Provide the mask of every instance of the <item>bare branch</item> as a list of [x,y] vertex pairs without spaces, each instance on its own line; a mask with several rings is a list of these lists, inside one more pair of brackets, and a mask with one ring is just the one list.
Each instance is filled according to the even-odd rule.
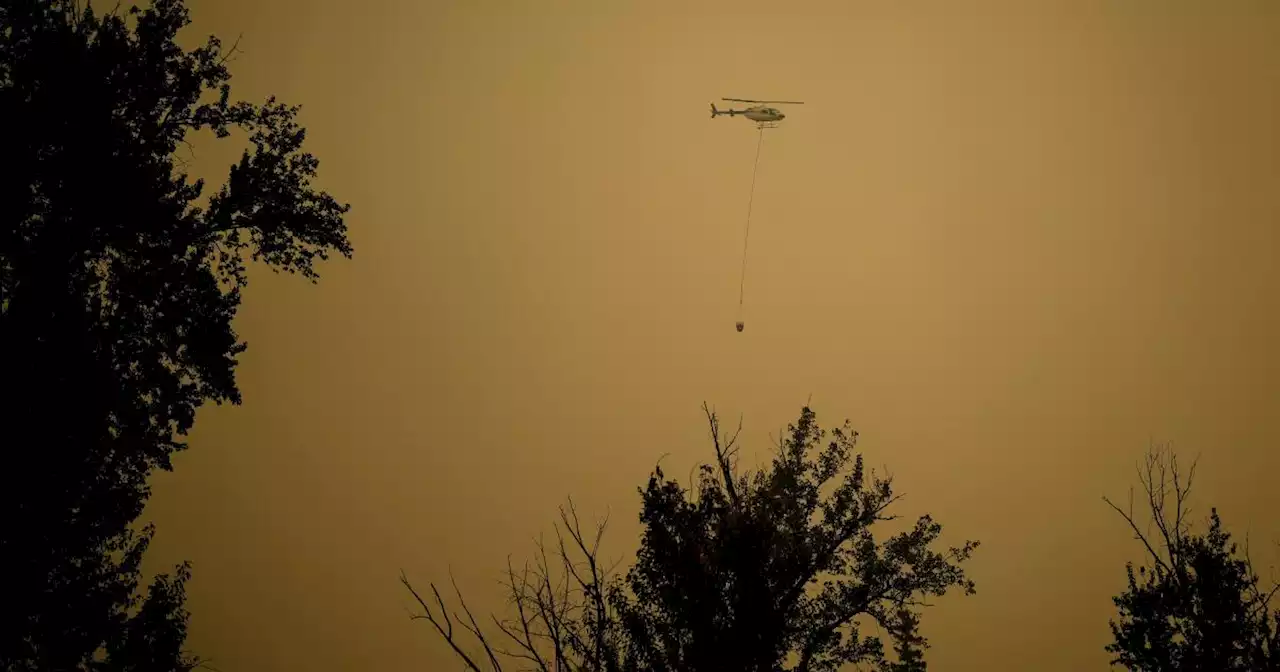
[[230,62],[235,55],[243,52],[239,49],[239,45],[243,37],[243,33],[237,36],[235,41],[219,61],[217,65],[222,66]]
[[720,470],[725,483],[725,488],[731,502],[735,509],[741,509],[741,502],[737,490],[733,470],[733,461],[738,451],[735,443],[741,431],[742,426],[740,421],[738,429],[726,443],[722,443],[719,431],[719,420],[714,412],[705,401],[702,407],[709,424],[717,461],[717,465]]
[[1132,490],[1131,492],[1131,501],[1128,512],[1118,506],[1107,497],[1103,496],[1103,501],[1113,508],[1129,525],[1135,534],[1135,539],[1139,541],[1143,544],[1155,564],[1159,567],[1161,571],[1170,571],[1160,555],[1153,547],[1147,536],[1138,526],[1132,511]]
[[402,578],[421,606],[423,613],[411,617],[429,621],[472,672],[482,672],[477,658],[469,657],[457,642],[453,630],[453,620],[483,647],[489,666],[499,672],[504,660],[518,661],[517,666],[539,672],[599,672],[617,669],[610,637],[614,616],[607,603],[605,590],[609,574],[600,563],[598,554],[608,523],[608,516],[597,523],[594,531],[586,531],[573,499],[559,509],[560,521],[554,527],[556,535],[554,551],[550,551],[542,539],[535,539],[535,557],[518,572],[509,558],[502,584],[507,592],[510,616],[503,620],[492,614],[488,625],[502,641],[500,646],[485,632],[465,601],[455,580],[453,586],[459,607],[459,613],[448,612],[442,598],[436,593],[436,605],[430,605]]
[[517,611],[517,622],[513,625],[519,627],[518,634],[512,624],[505,623],[494,617],[493,621],[497,627],[521,648],[526,653],[500,652],[510,657],[526,659],[534,663],[541,672],[548,672],[549,668],[547,662],[538,650],[537,641],[539,634],[535,632],[532,615],[528,610],[530,598],[529,591],[529,569],[527,561],[517,583],[517,576],[508,557],[508,566],[507,570],[509,594]]
[[[466,603],[451,573],[450,574],[450,580],[460,605],[467,617],[469,624],[465,623],[460,623],[464,629],[467,629],[475,637],[479,640],[494,670],[500,670],[501,666],[497,659],[494,651],[482,631],[479,627],[472,613]],[[444,609],[442,601],[440,609]],[[439,599],[438,592],[436,597]]]
[[[1143,531],[1134,512],[1133,493],[1131,488],[1128,510],[1123,509],[1105,495],[1102,499],[1122,517],[1134,532],[1135,539],[1142,543],[1157,572],[1178,574],[1180,565],[1179,558],[1188,526],[1190,495],[1198,460],[1194,461],[1185,473],[1179,467],[1176,454],[1166,446],[1152,446],[1137,470],[1138,479],[1145,495],[1150,517],[1147,531]],[[1153,539],[1150,530],[1154,525],[1160,540]],[[1171,497],[1173,510],[1169,511]],[[1164,549],[1163,555],[1157,547]]]
[[[411,615],[411,620],[425,620],[432,625],[453,651],[466,665],[466,669],[472,672],[484,672],[475,662],[460,646],[454,639],[452,622],[442,599],[434,584],[430,584],[431,589],[434,594],[444,620],[445,626],[433,616],[432,610],[426,601],[411,584],[402,570],[400,579],[402,584],[406,587],[423,610],[421,614]],[[501,668],[496,666],[493,672],[499,672]]]

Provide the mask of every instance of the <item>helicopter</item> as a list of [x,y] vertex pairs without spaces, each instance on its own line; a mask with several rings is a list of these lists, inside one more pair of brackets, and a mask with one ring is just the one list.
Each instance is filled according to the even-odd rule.
[[777,109],[765,105],[772,104],[781,104],[799,105],[804,103],[800,101],[777,101],[728,98],[722,98],[723,101],[732,102],[750,103],[754,105],[742,110],[719,110],[713,102],[710,106],[711,112],[711,118],[724,115],[734,116],[741,115],[756,123],[759,128],[776,128],[777,123],[785,119],[786,115]]

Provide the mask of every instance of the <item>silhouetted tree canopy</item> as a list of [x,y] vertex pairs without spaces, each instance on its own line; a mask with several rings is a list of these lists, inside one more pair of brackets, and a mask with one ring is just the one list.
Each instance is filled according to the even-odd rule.
[[1192,533],[1188,500],[1196,465],[1192,464],[1187,473],[1180,473],[1175,453],[1157,448],[1149,453],[1139,475],[1145,500],[1139,505],[1150,511],[1150,525],[1140,525],[1131,501],[1126,511],[1107,500],[1127,521],[1146,554],[1146,562],[1135,569],[1133,562],[1126,565],[1128,589],[1113,599],[1120,616],[1110,624],[1114,641],[1106,647],[1114,663],[1134,671],[1261,672],[1280,669],[1280,634],[1275,626],[1280,615],[1269,606],[1276,589],[1263,590],[1246,551],[1242,553],[1224,527],[1216,509],[1211,510],[1206,533]]
[[[299,109],[270,99],[258,104],[232,100],[225,52],[216,37],[192,52],[180,48],[174,37],[190,21],[182,0],[154,0],[146,10],[118,8],[106,14],[67,0],[11,0],[0,4],[0,110],[6,131],[0,138],[0,340],[7,401],[0,412],[6,438],[0,471],[0,557],[5,568],[0,624],[0,669],[169,669],[184,662],[143,663],[147,656],[176,656],[181,642],[184,569],[156,580],[143,603],[137,603],[138,564],[152,530],[129,531],[148,497],[147,476],[156,468],[167,469],[203,402],[240,402],[234,374],[236,356],[246,348],[231,327],[246,279],[247,260],[316,280],[316,263],[334,253],[350,257],[342,204],[310,185],[319,162],[303,150],[304,132],[295,119]],[[200,130],[227,139],[238,128],[252,146],[233,167],[225,184],[203,200],[204,183],[186,176],[174,155]]]
[[[594,538],[583,534],[575,511],[562,512],[563,528],[557,527],[557,563],[548,562],[544,547],[533,570],[510,571],[508,585],[516,616],[499,624],[497,636],[485,634],[457,593],[465,618],[451,614],[433,584],[431,601],[414,592],[422,611],[415,617],[429,620],[471,670],[502,669],[504,660],[535,670],[710,672],[728,670],[755,672],[835,670],[853,662],[871,670],[925,670],[923,652],[929,646],[917,627],[928,596],[941,596],[954,588],[971,595],[975,588],[961,567],[978,545],[974,540],[946,550],[933,550],[942,527],[926,515],[905,531],[876,538],[874,525],[895,518],[888,510],[897,499],[889,480],[868,472],[854,451],[857,435],[847,424],[827,433],[807,406],[780,442],[770,466],[753,474],[737,470],[737,436],[722,437],[716,415],[707,409],[716,457],[715,464],[701,466],[695,489],[686,489],[657,469],[641,492],[643,534],[635,562],[622,577],[608,572],[598,559],[599,527]],[[477,639],[484,655],[467,653],[452,625],[456,623]],[[891,638],[896,654],[890,656],[882,639]]]

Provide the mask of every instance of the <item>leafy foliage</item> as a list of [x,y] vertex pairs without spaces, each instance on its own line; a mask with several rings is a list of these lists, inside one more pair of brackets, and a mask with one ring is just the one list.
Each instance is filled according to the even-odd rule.
[[1149,535],[1136,521],[1131,504],[1128,511],[1112,505],[1124,517],[1146,550],[1148,563],[1136,568],[1132,562],[1126,566],[1128,590],[1112,599],[1119,611],[1119,621],[1112,620],[1113,643],[1107,646],[1114,663],[1131,670],[1152,671],[1189,670],[1223,672],[1280,670],[1280,634],[1275,627],[1280,614],[1271,610],[1270,602],[1276,588],[1264,592],[1247,553],[1242,554],[1224,527],[1216,509],[1211,511],[1207,533],[1195,534],[1190,531],[1187,502],[1195,468],[1194,464],[1186,475],[1179,472],[1175,454],[1159,449],[1149,452],[1145,466],[1139,473],[1149,506],[1154,535]]
[[[302,149],[305,134],[296,119],[299,108],[268,99],[265,103],[232,102],[226,51],[215,37],[196,50],[182,50],[174,37],[190,21],[182,0],[156,0],[147,7],[101,14],[68,0],[16,0],[0,4],[0,109],[9,132],[0,136],[5,175],[0,181],[0,347],[8,402],[0,412],[7,440],[0,468],[0,557],[8,570],[0,619],[0,668],[88,669],[95,652],[136,659],[143,641],[165,650],[182,632],[155,611],[180,609],[185,567],[152,585],[152,597],[141,605],[130,603],[138,580],[137,562],[152,532],[130,533],[148,495],[147,476],[155,469],[167,469],[203,402],[240,402],[233,368],[244,347],[231,326],[245,284],[247,258],[315,281],[317,260],[352,253],[343,218],[348,208],[310,185],[319,163]],[[251,147],[230,170],[228,181],[201,205],[204,184],[185,175],[175,156],[192,134],[206,129],[227,139],[236,128],[248,134]],[[169,628],[163,639],[143,634],[144,626]]]
[[[979,544],[973,541],[941,552],[932,549],[942,527],[925,515],[908,530],[878,541],[870,528],[894,517],[887,512],[896,499],[889,480],[867,472],[854,450],[857,434],[846,425],[827,434],[808,407],[789,429],[768,469],[742,474],[736,468],[737,434],[723,442],[716,416],[706,407],[717,463],[701,466],[695,491],[688,491],[657,468],[641,492],[643,535],[634,565],[621,577],[603,569],[597,557],[598,543],[586,543],[576,516],[561,516],[572,545],[559,534],[564,583],[554,581],[543,552],[533,580],[508,583],[518,617],[498,624],[503,639],[518,646],[512,651],[485,635],[458,593],[465,617],[450,613],[433,584],[435,607],[414,592],[423,611],[415,616],[430,621],[471,671],[501,670],[504,658],[529,665],[526,669],[646,672],[834,670],[851,663],[893,672],[923,671],[926,640],[919,632],[920,609],[928,596],[941,596],[954,587],[969,595],[975,588],[960,566]],[[481,642],[485,657],[471,656],[460,645],[452,627],[455,621]],[[889,654],[879,636],[862,632],[867,623],[875,623],[893,639],[896,656]]]
[[920,518],[911,529],[878,542],[871,527],[895,517],[887,512],[896,499],[889,479],[866,472],[861,455],[854,454],[857,435],[847,424],[828,433],[818,426],[814,412],[806,407],[781,441],[769,469],[742,475],[734,468],[736,434],[723,444],[714,414],[708,411],[718,464],[702,466],[696,493],[688,492],[656,470],[643,493],[644,536],[636,564],[626,575],[626,591],[615,591],[615,602],[629,637],[628,668],[640,670],[736,670],[769,672],[782,669],[802,671],[834,670],[851,662],[893,670],[880,636],[864,633],[857,620],[865,616],[896,639],[903,665],[912,665],[928,643],[918,634],[915,608],[955,587],[970,594],[975,588],[960,566],[979,544],[972,541],[940,553],[931,548],[943,529],[927,515]]

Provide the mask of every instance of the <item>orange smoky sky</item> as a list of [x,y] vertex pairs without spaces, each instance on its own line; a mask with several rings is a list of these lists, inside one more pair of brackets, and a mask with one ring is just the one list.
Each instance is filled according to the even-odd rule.
[[[239,370],[244,406],[206,408],[174,473],[159,475],[147,517],[159,526],[152,568],[193,560],[191,647],[221,670],[455,670],[458,665],[427,625],[408,621],[400,568],[420,584],[454,575],[478,612],[502,608],[498,579],[509,555],[521,562],[568,494],[587,515],[613,515],[605,552],[621,558],[637,544],[638,487],[658,460],[679,478],[710,453],[701,401],[744,423],[747,452],[759,459],[809,397],[822,423],[851,419],[869,462],[895,474],[905,516],[933,513],[949,540],[981,539],[972,567],[978,596],[943,600],[923,621],[937,669],[1061,671],[1106,668],[1110,601],[1140,550],[1101,496],[1125,497],[1136,461],[1154,440],[1201,457],[1196,507],[1217,506],[1235,533],[1249,533],[1264,566],[1276,561],[1280,343],[1280,4],[1260,1],[759,2],[194,0],[191,43],[212,32],[240,46],[232,65],[238,97],[300,102],[324,187],[349,203],[355,260],[325,264],[319,286],[262,271],[254,275],[236,326],[249,345]],[[806,101],[764,137],[754,198],[741,334],[733,329],[756,130],[744,118],[709,118],[708,103],[725,96]],[[195,164],[214,177],[240,150],[196,142]]]

